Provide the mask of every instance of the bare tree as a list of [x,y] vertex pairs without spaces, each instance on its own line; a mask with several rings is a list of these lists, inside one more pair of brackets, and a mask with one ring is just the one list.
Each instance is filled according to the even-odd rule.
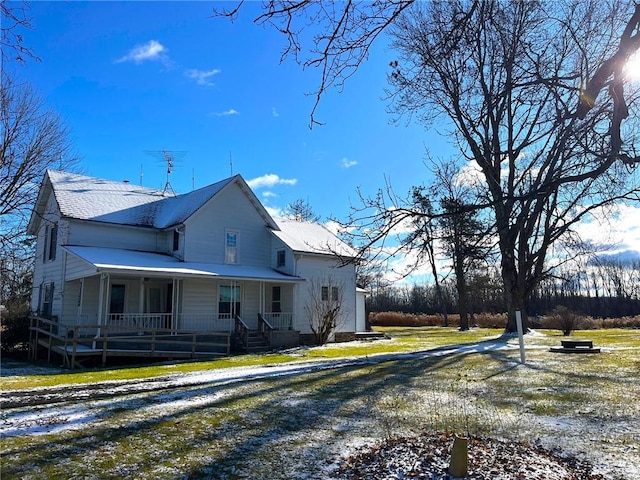
[[3,66],[6,61],[15,60],[21,63],[25,62],[26,56],[38,60],[31,48],[26,46],[21,31],[32,28],[31,19],[28,15],[29,6],[27,1],[8,1],[2,0],[0,3],[0,41],[1,59]]
[[2,141],[0,148],[0,260],[1,274],[0,303],[15,305],[26,304],[28,297],[24,295],[24,282],[30,278],[33,256],[33,241],[26,234],[27,225],[37,197],[39,187],[46,169],[76,170],[78,159],[72,154],[68,128],[64,124],[58,114],[45,106],[44,102],[28,84],[16,82],[4,72],[0,89],[0,118]]
[[299,222],[317,222],[320,220],[320,216],[316,214],[311,206],[307,200],[299,199],[289,204],[285,207],[284,212],[285,217]]
[[320,345],[325,345],[338,327],[345,312],[344,297],[344,285],[330,276],[320,279],[313,279],[310,283],[305,309],[309,317],[310,327],[314,335],[316,343]]
[[[605,58],[618,48],[628,32],[627,16],[601,2],[578,2],[554,5],[532,2],[503,3],[487,2],[449,2],[420,4],[396,23],[392,30],[394,45],[402,55],[391,76],[395,106],[401,112],[419,113],[426,122],[443,115],[455,125],[455,138],[465,159],[479,167],[484,200],[474,207],[489,209],[495,223],[501,257],[501,269],[509,316],[508,331],[515,331],[515,310],[524,312],[527,297],[552,266],[546,262],[551,249],[580,221],[596,208],[621,200],[638,200],[638,187],[630,182],[620,161],[629,157],[616,138],[620,105],[615,94],[585,110],[579,91],[587,89]],[[627,93],[624,110],[637,107],[637,90]],[[637,136],[637,123],[631,121],[624,132],[632,142]],[[612,85],[624,82],[615,74]]]
[[[468,162],[479,166],[485,190],[480,202],[465,208],[486,209],[493,215],[501,257],[501,271],[509,316],[508,331],[515,331],[515,310],[524,311],[526,297],[553,266],[546,263],[554,245],[589,213],[612,201],[638,201],[638,186],[626,185],[625,169],[640,161],[633,147],[637,134],[636,110],[638,89],[629,89],[623,65],[640,47],[640,6],[632,3],[569,0],[561,2],[500,2],[496,0],[414,2],[395,0],[344,3],[276,0],[264,2],[264,12],[255,21],[274,25],[289,40],[283,56],[292,55],[305,66],[319,66],[322,71],[317,101],[331,84],[340,87],[366,57],[372,42],[389,28],[401,59],[392,65],[392,100],[397,111],[420,115],[428,123],[443,115],[453,124],[452,134]],[[401,201],[387,188],[371,199],[364,199],[362,213],[368,206],[376,213],[358,218],[356,223],[368,229],[367,245],[384,241],[385,237],[419,213]],[[311,38],[310,46],[303,48],[302,40]],[[310,116],[314,124],[315,106]],[[237,10],[224,13],[232,16]]]

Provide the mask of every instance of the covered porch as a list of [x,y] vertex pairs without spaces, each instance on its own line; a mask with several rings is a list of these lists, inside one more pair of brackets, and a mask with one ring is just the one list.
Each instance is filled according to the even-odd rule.
[[[149,332],[161,331],[175,336],[185,333],[220,333],[229,334],[242,341],[258,334],[267,340],[266,349],[277,348],[297,343],[295,292],[303,279],[286,275],[269,268],[231,265],[198,264],[183,262],[169,255],[104,248],[66,246],[65,278],[57,322],[68,328],[78,327],[78,334],[85,337],[98,336],[104,331],[132,331],[139,335]],[[239,348],[248,348],[246,343]]]

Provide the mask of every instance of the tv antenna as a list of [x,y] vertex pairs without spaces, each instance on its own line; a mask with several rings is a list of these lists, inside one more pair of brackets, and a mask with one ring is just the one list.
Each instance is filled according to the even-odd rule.
[[170,176],[177,162],[186,155],[186,151],[180,151],[160,150],[158,151],[147,151],[146,153],[154,157],[166,165],[166,181],[163,190],[163,195],[166,195],[169,191],[173,196],[177,196],[170,183]]

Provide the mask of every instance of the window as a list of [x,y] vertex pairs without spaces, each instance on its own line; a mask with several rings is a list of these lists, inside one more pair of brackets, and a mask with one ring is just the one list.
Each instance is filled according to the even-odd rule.
[[334,301],[338,301],[339,299],[339,290],[337,286],[332,286],[331,289],[331,300]]
[[42,316],[47,318],[51,317],[52,313],[52,309],[54,286],[54,282],[42,284],[41,291],[41,300],[40,311]]
[[119,314],[124,313],[125,301],[126,286],[123,284],[113,284],[111,287],[110,305],[109,312],[111,314]]
[[45,227],[45,234],[43,252],[43,262],[52,261],[56,259],[57,235],[58,227],[56,223],[51,226],[47,225]]
[[227,318],[232,318],[241,313],[240,293],[241,295],[240,286],[229,286],[221,285],[219,289],[219,297],[218,312],[220,317]]
[[335,286],[321,286],[321,301],[331,301],[335,302],[340,300],[339,295],[339,287]]
[[327,286],[322,286],[321,289],[321,300],[324,301],[329,301],[329,287]]
[[281,287],[279,286],[273,286],[272,289],[272,295],[271,308],[273,313],[279,313],[282,311],[281,308]]
[[225,263],[230,264],[238,264],[238,254],[239,232],[231,230],[227,230],[225,233]]
[[277,253],[277,267],[281,267],[285,266],[286,262],[286,257],[285,250],[278,250]]
[[173,232],[173,244],[172,248],[174,252],[179,250],[180,239],[180,235],[177,229],[176,228]]

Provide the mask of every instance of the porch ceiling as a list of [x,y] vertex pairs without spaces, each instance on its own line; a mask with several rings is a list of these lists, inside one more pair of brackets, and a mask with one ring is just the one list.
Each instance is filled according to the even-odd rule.
[[300,282],[305,280],[300,277],[286,275],[269,268],[250,266],[186,262],[182,262],[174,257],[162,254],[110,248],[81,246],[63,246],[67,251],[95,268],[95,273],[109,273],[148,276],[161,276],[175,278],[202,278],[237,279],[288,282]]

